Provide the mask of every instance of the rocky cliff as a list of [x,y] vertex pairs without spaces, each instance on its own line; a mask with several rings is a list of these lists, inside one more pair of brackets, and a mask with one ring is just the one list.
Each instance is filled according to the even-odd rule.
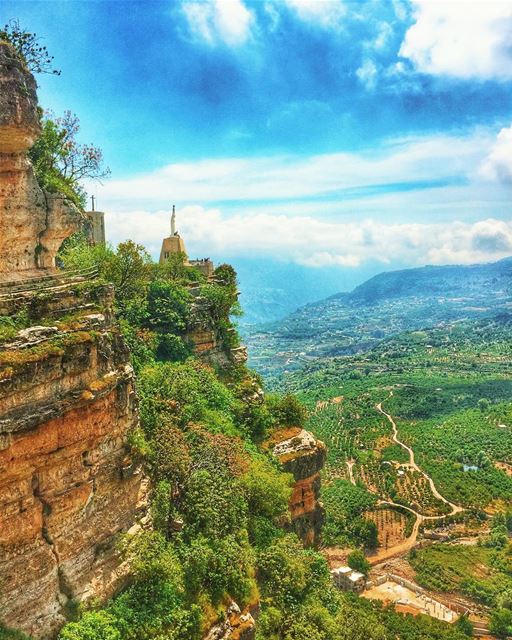
[[[148,523],[148,480],[138,463],[130,458],[130,434],[140,423],[128,350],[113,316],[113,287],[97,279],[95,271],[59,272],[55,267],[55,256],[63,240],[77,228],[82,214],[62,197],[41,191],[25,153],[39,133],[34,80],[9,46],[0,42],[0,621],[39,638],[53,638],[81,603],[105,601],[122,588],[129,573],[128,562],[120,555],[118,542],[125,532],[135,533]],[[264,422],[263,391],[243,367],[247,355],[228,319],[236,299],[235,275],[230,267],[232,281],[220,313],[216,296],[206,288],[192,287],[190,317],[183,335],[196,356],[222,374],[236,371],[245,378],[230,381],[237,394],[209,373],[202,372],[201,384],[210,385],[211,396],[218,399],[219,407],[212,403],[207,412],[202,402],[203,387],[188,403],[205,414],[205,434],[212,416],[244,435],[253,418],[258,429]],[[271,445],[273,453],[296,480],[290,504],[292,526],[307,545],[318,544],[323,513],[319,500],[319,472],[325,460],[325,446],[302,429],[274,433]],[[255,636],[255,623],[245,597],[243,611],[232,600],[227,590],[218,610],[205,602],[209,623],[218,620],[207,632],[206,640],[249,640]],[[235,464],[241,436],[216,438],[218,424],[213,421],[212,440],[204,443],[220,485],[235,482],[235,471],[223,469]],[[239,519],[229,525],[236,533],[231,543],[247,552],[247,533],[238,536]],[[178,440],[188,456],[204,445]],[[223,551],[230,564],[237,564],[241,556],[230,547]],[[212,525],[212,542],[217,543],[217,523],[228,519],[224,510]],[[283,479],[280,515],[286,505],[288,477]],[[179,406],[172,394],[161,404],[172,411]],[[249,567],[254,593],[254,603],[258,597],[254,568]],[[201,375],[191,367],[188,376]],[[188,515],[190,526],[196,512]]]
[[9,46],[0,42],[0,321],[0,499],[0,620],[39,637],[51,637],[77,603],[93,598],[101,600],[111,595],[122,583],[127,570],[114,545],[120,533],[136,526],[137,516],[144,513],[145,483],[142,473],[128,457],[127,438],[138,419],[129,355],[113,319],[111,287],[94,281],[93,274],[72,277],[55,274],[54,257],[63,239],[76,229],[81,216],[75,207],[59,196],[44,193],[39,187],[25,152],[39,133],[34,80]]
[[0,42],[0,265],[0,280],[12,279],[38,268],[54,268],[55,256],[64,239],[75,230],[82,217],[76,207],[59,195],[43,192],[37,183],[32,166],[26,156],[26,152],[34,143],[40,132],[35,81],[15,52],[8,44]]
[[290,502],[290,510],[293,529],[307,546],[317,546],[321,538],[321,530],[324,519],[324,509],[319,499],[320,489],[320,472],[324,465],[326,457],[326,446],[310,433],[301,428],[293,428],[275,433],[272,438],[273,453],[280,461],[284,470],[292,474],[295,481]]
[[[75,290],[75,312],[72,321],[58,310],[45,314],[44,325],[31,325],[0,345],[0,555],[0,617],[6,623],[41,637],[50,636],[64,621],[69,609],[77,602],[110,596],[122,583],[126,570],[114,546],[120,533],[132,528],[144,511],[145,485],[142,473],[127,456],[127,436],[138,421],[133,385],[133,375],[124,343],[112,321],[110,287],[97,285],[93,296],[88,285],[81,312],[76,310],[80,299],[80,283],[72,281],[56,287]],[[26,292],[22,303],[27,303],[30,297]],[[42,295],[39,289],[33,295]]]

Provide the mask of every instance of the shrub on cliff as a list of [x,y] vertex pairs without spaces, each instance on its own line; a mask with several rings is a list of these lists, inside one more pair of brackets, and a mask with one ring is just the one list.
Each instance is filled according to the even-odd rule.
[[79,622],[73,622],[69,624],[63,629],[59,635],[59,640],[122,640],[121,634],[116,625],[116,620],[112,615],[105,611],[91,611],[86,613]]
[[267,403],[276,426],[280,428],[293,427],[303,427],[306,421],[308,415],[306,407],[300,403],[296,396],[289,394],[283,396],[273,395],[267,395]]
[[142,426],[149,436],[154,432],[157,426],[166,416],[175,417],[182,428],[191,422],[200,423],[212,418],[215,412],[219,412],[225,419],[226,426],[231,432],[233,424],[230,411],[235,403],[232,393],[216,377],[213,371],[205,365],[193,360],[182,363],[161,363],[145,368],[140,374],[138,384]]
[[4,625],[0,621],[0,640],[30,640],[28,636],[18,630],[10,629]]
[[166,280],[179,283],[202,283],[206,282],[205,276],[198,268],[187,265],[187,255],[183,252],[178,252],[170,255],[163,263],[159,263],[155,265],[155,277]]
[[191,297],[186,288],[178,284],[163,280],[155,280],[150,283],[147,292],[147,316],[144,323],[147,327],[163,334],[173,334],[180,333],[185,331],[190,314],[190,309]]
[[275,519],[285,516],[288,510],[288,504],[291,494],[291,488],[293,481],[291,474],[285,474],[272,465],[270,460],[262,456],[256,459],[252,458],[248,472],[242,476],[240,483],[247,500],[249,513],[251,517],[263,516],[270,519]]
[[61,72],[53,67],[53,61],[54,57],[49,54],[47,47],[41,44],[41,40],[36,33],[29,32],[22,27],[18,19],[11,19],[0,31],[0,41],[4,41],[10,43],[17,52],[31,73],[44,73],[56,75],[60,75]]

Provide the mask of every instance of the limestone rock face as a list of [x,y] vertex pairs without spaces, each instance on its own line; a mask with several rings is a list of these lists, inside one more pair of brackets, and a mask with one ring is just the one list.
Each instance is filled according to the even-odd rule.
[[188,290],[193,299],[191,309],[190,318],[185,337],[192,347],[194,354],[206,363],[214,367],[226,368],[234,364],[244,364],[247,360],[247,350],[246,346],[232,347],[227,344],[214,320],[211,305],[207,299],[201,296],[199,287],[193,287]]
[[[54,326],[44,326],[36,322],[0,345],[0,619],[8,625],[21,629],[37,638],[52,638],[65,620],[72,603],[109,597],[122,586],[128,570],[115,545],[121,533],[138,526],[138,520],[145,515],[147,482],[137,464],[130,459],[127,444],[128,435],[138,422],[137,406],[126,346],[111,318],[111,289],[104,285],[97,285],[94,297],[88,289],[79,296],[79,283],[68,284],[76,308],[82,299],[83,313],[70,324],[60,320],[63,284],[59,283],[60,298],[50,296],[43,308],[45,317],[53,317]],[[18,299],[18,307],[33,310],[26,293]],[[42,292],[36,291],[31,293],[37,300]]]
[[36,83],[11,46],[0,42],[0,281],[16,278],[20,272],[36,269],[54,267],[55,255],[64,239],[78,229],[82,216],[74,205],[61,197],[44,193],[38,185],[31,165],[26,155],[28,149],[33,145],[40,133],[39,115],[37,109]]
[[236,602],[232,601],[228,608],[227,613],[226,620],[215,625],[211,628],[203,640],[253,640],[255,636],[256,624],[254,619],[248,610],[242,612]]
[[36,83],[33,77],[23,64],[12,47],[5,43],[0,42],[0,153],[20,153],[26,151],[33,145],[40,133],[40,127],[37,106]]
[[277,441],[273,449],[273,453],[280,461],[284,470],[292,474],[295,480],[290,501],[290,510],[293,529],[307,546],[315,546],[320,542],[321,530],[324,519],[324,510],[319,499],[321,482],[320,481],[320,472],[325,463],[326,455],[326,446],[307,431],[303,429],[296,428],[291,430],[283,431],[281,440],[278,432],[274,437]]

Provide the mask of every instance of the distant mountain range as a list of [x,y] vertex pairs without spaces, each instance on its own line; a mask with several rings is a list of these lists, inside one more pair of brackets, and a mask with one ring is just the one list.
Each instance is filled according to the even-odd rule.
[[265,375],[283,374],[301,367],[312,359],[352,354],[368,350],[384,338],[405,331],[444,325],[470,319],[476,319],[500,313],[512,313],[512,257],[494,263],[470,265],[431,266],[381,273],[371,278],[348,293],[339,293],[320,301],[301,307],[282,320],[246,331],[244,337],[249,349],[250,365]]
[[[380,271],[383,266],[375,262],[358,269],[337,266],[319,267],[314,268],[277,260],[256,258],[233,258],[228,260],[237,270],[241,294],[240,301],[245,313],[240,322],[242,326],[257,324],[279,320],[284,318],[298,308],[306,304],[323,299],[342,290],[349,290]],[[402,266],[397,264],[395,268]]]
[[[349,300],[364,303],[371,303],[387,298],[401,298],[411,296],[463,296],[474,295],[488,297],[492,291],[500,296],[507,290],[510,294],[512,271],[512,256],[493,263],[468,265],[428,266],[417,268],[381,273],[371,278],[353,290],[349,295]],[[334,297],[344,296],[339,294]]]

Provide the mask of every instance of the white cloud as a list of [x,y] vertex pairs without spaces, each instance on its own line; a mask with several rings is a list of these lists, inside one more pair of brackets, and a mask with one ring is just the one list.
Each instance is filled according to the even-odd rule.
[[326,29],[340,30],[343,26],[343,19],[346,13],[346,8],[342,0],[284,0],[285,4],[296,12],[297,16],[302,20]]
[[[457,222],[441,223],[385,223],[370,219],[350,222],[331,222],[308,216],[289,217],[281,215],[261,214],[226,216],[217,209],[208,209],[198,206],[188,206],[178,211],[178,228],[186,243],[191,257],[215,257],[222,260],[242,256],[278,258],[311,267],[319,267],[336,265],[355,268],[368,261],[379,261],[384,264],[396,261],[411,264],[427,264],[469,263],[495,260],[512,254],[512,223],[490,218],[472,223]],[[110,213],[107,220],[108,236],[115,242],[131,237],[146,245],[154,255],[158,255],[161,239],[169,233],[169,211],[159,211],[153,214],[141,211]]]
[[489,154],[480,167],[480,173],[485,178],[498,181],[512,186],[512,126],[510,127],[501,129],[493,146]]
[[475,171],[494,140],[487,131],[468,136],[437,135],[428,137],[407,138],[390,141],[379,150],[374,150],[370,153],[337,153],[312,156],[277,156],[249,158],[209,159],[188,163],[176,163],[165,166],[151,173],[120,180],[109,180],[104,186],[94,189],[106,207],[132,209],[139,207],[159,209],[174,201],[203,203],[208,202],[283,199],[289,200],[325,196],[344,189],[384,187],[389,184],[413,182],[448,181],[454,177],[465,178]]
[[415,22],[407,31],[399,53],[400,56],[410,59],[419,72],[437,75],[445,75],[464,78],[489,79],[499,79],[503,80],[512,78],[512,2],[508,0],[482,0],[478,1],[462,0],[441,1],[427,0],[413,0]]
[[253,20],[253,15],[241,0],[205,0],[197,1],[193,0],[184,2],[182,9],[187,20],[190,31],[193,36],[212,45],[222,42],[230,46],[236,46],[244,44],[251,36],[251,24]]
[[377,33],[375,38],[371,44],[372,47],[378,50],[385,48],[393,34],[393,30],[391,25],[386,22],[380,22],[377,26]]
[[375,88],[378,73],[377,68],[374,62],[370,59],[366,59],[361,66],[357,69],[356,74],[361,83],[368,89],[372,89]]
[[392,0],[392,4],[394,12],[398,20],[403,22],[407,19],[408,13],[408,7],[400,0]]
[[[106,213],[107,234],[114,243],[129,237],[147,246],[154,255],[158,255],[162,238],[168,235],[170,204],[178,203],[178,224],[192,257],[210,256],[221,260],[248,255],[287,260],[312,267],[330,265],[355,267],[369,260],[410,264],[462,262],[466,263],[496,259],[512,253],[512,223],[502,221],[512,218],[510,186],[482,180],[483,166],[494,167],[510,158],[500,145],[510,144],[510,130],[504,129],[497,137],[484,130],[465,137],[442,135],[394,140],[370,153],[338,153],[307,157],[287,156],[254,158],[208,159],[192,163],[174,163],[148,174],[120,180],[112,180],[94,189],[101,207]],[[406,188],[399,187],[400,183],[410,183]]]

